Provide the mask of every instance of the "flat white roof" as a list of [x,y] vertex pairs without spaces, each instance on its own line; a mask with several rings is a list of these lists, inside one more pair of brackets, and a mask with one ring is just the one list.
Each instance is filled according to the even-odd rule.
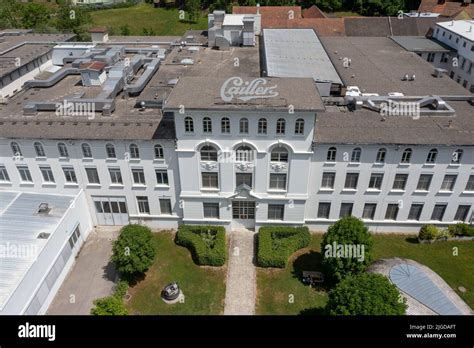
[[467,39],[471,41],[474,41],[474,20],[453,20],[455,21],[442,22],[438,22],[437,25],[446,29]]
[[225,26],[242,26],[243,24],[243,19],[245,16],[246,15],[234,14],[225,14],[223,24]]
[[[75,196],[47,194],[24,193],[18,192],[0,191],[0,309],[4,307],[10,297],[44,248],[54,231],[75,198]],[[40,203],[47,203],[51,209],[48,215],[37,214]],[[42,232],[51,234],[49,238],[41,239],[37,237]]]

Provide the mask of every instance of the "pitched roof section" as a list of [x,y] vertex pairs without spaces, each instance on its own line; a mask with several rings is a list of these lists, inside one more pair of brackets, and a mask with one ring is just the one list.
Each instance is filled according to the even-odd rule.
[[471,18],[474,18],[474,4],[465,4],[461,1],[453,1],[448,0],[443,4],[438,4],[438,0],[422,0],[418,10],[420,12],[429,12],[438,13],[442,16],[446,17],[450,17],[454,16],[462,10],[469,14]]
[[326,14],[315,5],[312,5],[311,7],[307,9],[303,9],[302,14],[303,14],[303,18],[327,18]]

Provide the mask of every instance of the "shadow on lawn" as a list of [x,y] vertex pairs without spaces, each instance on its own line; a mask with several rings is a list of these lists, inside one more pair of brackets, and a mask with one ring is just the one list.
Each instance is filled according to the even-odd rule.
[[[302,282],[303,278],[303,271],[317,271],[324,272],[322,265],[323,255],[319,252],[311,250],[310,251],[297,257],[293,262],[293,266],[292,273],[293,277],[297,279]],[[332,284],[326,276],[325,282],[313,288],[318,291],[329,291]]]
[[413,244],[419,244],[419,241],[417,237],[408,237],[404,240],[407,242]]

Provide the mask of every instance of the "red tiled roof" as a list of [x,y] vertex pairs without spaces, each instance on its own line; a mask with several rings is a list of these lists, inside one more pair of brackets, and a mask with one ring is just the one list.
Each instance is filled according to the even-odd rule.
[[104,62],[98,61],[91,61],[93,62],[85,63],[81,64],[79,68],[84,69],[96,71],[101,71],[105,68],[106,64]]
[[[293,11],[293,18],[302,18],[301,11],[301,6],[260,6],[259,11],[262,17],[262,22],[264,18],[270,18],[287,19],[291,16],[289,11]],[[254,14],[258,11],[256,6],[233,6],[232,13],[235,14]]]
[[89,29],[89,33],[103,33],[107,32],[107,28],[105,27],[94,27]]
[[474,4],[463,5],[462,1],[447,1],[443,4],[438,4],[438,0],[422,0],[418,10],[420,12],[427,12],[438,13],[444,17],[450,17],[456,15],[459,11],[463,10],[469,14],[474,19]]
[[322,11],[316,5],[312,5],[311,7],[302,11],[303,17],[304,18],[327,18],[326,14]]

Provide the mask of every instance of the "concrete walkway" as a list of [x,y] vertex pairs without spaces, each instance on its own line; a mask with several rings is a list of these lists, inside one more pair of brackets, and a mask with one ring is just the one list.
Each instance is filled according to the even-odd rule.
[[238,230],[230,232],[230,243],[225,302],[224,315],[251,315],[255,314],[256,280],[255,255],[255,232],[246,230]]
[[[67,315],[90,315],[90,310],[93,306],[93,300],[110,295],[113,291],[116,272],[112,264],[109,263],[110,257],[112,253],[112,241],[118,236],[119,228],[100,227],[91,232],[78,255],[75,263],[59,290],[49,308],[46,314]],[[74,302],[70,301],[72,297]]]

